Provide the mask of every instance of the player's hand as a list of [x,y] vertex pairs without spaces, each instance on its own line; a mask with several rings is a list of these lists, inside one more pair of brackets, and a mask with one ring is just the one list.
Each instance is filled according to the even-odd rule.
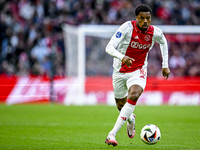
[[123,63],[129,67],[131,66],[133,61],[136,61],[134,59],[127,56],[124,56],[122,60]]
[[168,79],[170,72],[169,68],[162,68],[162,73],[166,80],[167,79]]

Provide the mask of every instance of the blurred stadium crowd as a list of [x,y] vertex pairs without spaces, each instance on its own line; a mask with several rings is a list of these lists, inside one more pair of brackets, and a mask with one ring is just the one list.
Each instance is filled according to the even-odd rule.
[[[119,25],[126,21],[135,19],[134,14],[135,7],[139,4],[144,3],[150,5],[153,11],[152,20],[152,24],[157,25],[200,25],[200,0],[127,0],[0,0],[0,66],[0,74],[13,75],[52,75],[52,71],[57,76],[65,76],[65,50],[62,29],[62,24],[66,23],[74,25],[87,24],[104,24]],[[200,43],[170,43],[170,57],[169,61],[171,70],[174,76],[200,76]],[[160,63],[161,59],[159,50],[152,51],[149,55],[149,75],[156,76],[160,73]],[[95,58],[95,52],[91,46],[87,52],[87,66],[92,72],[88,71],[86,75],[99,75],[98,71],[91,69],[91,64]],[[107,59],[107,55],[104,50],[105,47],[99,50],[102,55],[97,55]],[[110,75],[109,68],[104,70],[108,73],[101,73],[105,75]],[[102,69],[106,65],[102,62]],[[159,49],[157,44],[154,49]]]

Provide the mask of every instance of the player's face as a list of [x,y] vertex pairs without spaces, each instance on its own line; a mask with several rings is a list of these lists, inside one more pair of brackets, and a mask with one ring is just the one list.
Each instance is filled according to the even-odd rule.
[[146,31],[148,28],[151,22],[151,16],[150,12],[139,12],[139,13],[136,17],[137,24],[136,22],[136,24],[139,29],[143,31]]

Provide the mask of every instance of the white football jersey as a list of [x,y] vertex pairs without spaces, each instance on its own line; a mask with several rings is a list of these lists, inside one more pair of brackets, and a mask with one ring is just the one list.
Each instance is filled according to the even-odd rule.
[[[168,47],[166,39],[162,31],[162,30],[155,26],[150,25],[147,31],[142,31],[138,29],[136,25],[136,21],[127,21],[119,27],[110,40],[106,47],[106,52],[112,56],[114,57],[113,66],[115,69],[123,73],[132,72],[138,69],[144,68],[145,70],[147,67],[147,61],[148,53],[152,48],[155,42],[155,41],[159,43],[162,57],[162,68],[168,68]],[[121,60],[125,55],[135,59],[130,67],[128,67],[124,64],[123,64]]]

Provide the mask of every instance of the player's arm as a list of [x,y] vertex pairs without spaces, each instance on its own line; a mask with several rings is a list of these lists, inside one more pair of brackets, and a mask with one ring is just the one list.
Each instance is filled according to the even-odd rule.
[[163,76],[167,79],[169,77],[170,71],[168,64],[168,46],[167,41],[161,29],[157,28],[155,28],[155,32],[157,32],[156,41],[160,44],[160,48],[162,57],[162,72]]
[[112,56],[119,59],[128,66],[129,66],[133,63],[131,62],[135,60],[131,58],[127,56],[126,56],[118,51],[117,48],[118,46],[123,40],[126,36],[127,30],[126,32],[127,25],[128,27],[128,22],[127,22],[123,24],[122,24],[114,34],[107,45],[105,50],[106,50],[107,53]]
[[122,60],[122,59],[125,55],[121,53],[117,50],[118,45],[122,42],[125,37],[126,33],[125,26],[127,25],[123,24],[122,24],[114,34],[107,45],[105,49],[108,54],[112,56],[121,60]]

